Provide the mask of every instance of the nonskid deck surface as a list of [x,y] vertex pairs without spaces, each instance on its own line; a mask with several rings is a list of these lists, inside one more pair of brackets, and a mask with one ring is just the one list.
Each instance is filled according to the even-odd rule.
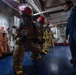
[[[46,55],[42,55],[42,59],[38,61],[31,61],[31,56],[30,58],[31,54],[30,52],[26,52],[24,57],[23,66],[24,72],[25,74],[23,75],[69,75],[71,73],[72,69],[72,65],[69,60],[71,59],[71,55],[70,50],[68,46],[57,46],[53,48],[48,49],[50,50],[49,51]],[[11,56],[8,57],[0,60],[0,75],[14,75],[14,72],[12,67],[13,63],[13,57]]]

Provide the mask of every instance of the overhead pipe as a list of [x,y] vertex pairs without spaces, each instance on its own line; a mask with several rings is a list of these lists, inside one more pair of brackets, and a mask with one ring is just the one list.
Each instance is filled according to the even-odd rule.
[[13,9],[17,11],[19,11],[13,7],[11,7],[13,6],[6,1],[7,0],[1,0]]
[[35,13],[34,16],[46,13],[49,13],[50,11],[50,13],[53,12],[60,11],[61,10],[62,11],[63,10],[62,6],[56,6],[58,7],[54,7],[45,11],[39,12],[40,13]]
[[26,0],[27,3],[31,3],[30,4],[39,14],[40,11],[36,4],[35,4],[33,0]]
[[[42,14],[49,13],[49,12],[52,13],[58,11],[63,11],[65,9],[62,7],[64,4],[63,2],[62,4],[55,6],[54,7],[44,11],[37,13],[34,14],[34,16]],[[76,1],[74,4],[76,5]]]

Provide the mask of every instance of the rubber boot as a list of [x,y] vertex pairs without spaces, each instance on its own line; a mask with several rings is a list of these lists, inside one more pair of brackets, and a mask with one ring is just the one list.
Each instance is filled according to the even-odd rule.
[[20,66],[13,66],[15,75],[25,75],[23,73],[23,69],[21,64]]
[[46,55],[48,53],[43,49],[41,52],[41,54]]
[[40,60],[41,58],[42,57],[38,54],[36,54],[32,53],[31,56],[32,60]]

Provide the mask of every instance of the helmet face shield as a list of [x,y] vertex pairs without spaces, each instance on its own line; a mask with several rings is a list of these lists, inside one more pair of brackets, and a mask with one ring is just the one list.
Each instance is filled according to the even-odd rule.
[[32,9],[30,5],[25,3],[18,6],[19,11],[23,14],[30,15],[32,15]]

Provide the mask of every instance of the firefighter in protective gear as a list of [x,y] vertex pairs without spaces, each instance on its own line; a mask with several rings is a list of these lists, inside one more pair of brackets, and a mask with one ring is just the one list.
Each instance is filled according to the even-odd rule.
[[44,49],[47,53],[49,46],[49,35],[50,29],[48,25],[49,25],[49,22],[47,20],[44,25],[45,30],[44,28],[45,36],[45,41],[44,45]]
[[40,46],[38,45],[40,41],[38,37],[39,37],[40,33],[38,29],[34,23],[32,21],[32,17],[31,13],[32,15],[32,10],[30,6],[27,4],[21,4],[20,6],[19,4],[20,18],[21,16],[20,21],[20,25],[18,29],[17,27],[15,38],[16,45],[16,49],[14,51],[13,56],[14,62],[13,67],[16,74],[17,75],[23,75],[23,70],[22,63],[24,56],[24,50],[26,49],[30,49],[32,53],[32,57],[35,59],[39,59],[40,58],[39,53],[40,55]]
[[8,35],[6,31],[3,30],[2,33],[3,38],[2,41],[2,45],[4,49],[6,54],[9,54],[10,52],[10,47],[8,41],[9,39],[7,35]]
[[2,55],[5,54],[5,51],[3,47],[2,42],[3,37],[2,34],[2,30],[0,30],[0,57],[4,56]]
[[37,26],[39,27],[41,34],[40,39],[41,37],[41,45],[40,43],[41,50],[41,54],[46,54],[45,49],[44,51],[43,44],[45,43],[44,30],[43,26],[44,24],[45,19],[44,16],[40,16],[37,20]]
[[50,28],[49,25],[50,25],[48,20],[47,22],[46,20],[46,26],[47,34],[46,32],[47,36],[47,46],[49,47],[54,46],[54,39],[53,41],[54,38],[53,33]]
[[47,32],[45,24],[43,29],[44,31],[43,39],[44,37],[45,41],[43,44],[43,51],[47,53],[48,48],[47,47],[47,41],[46,43],[47,39],[46,36],[47,38],[47,33],[46,35]]
[[50,44],[49,41],[50,37],[49,36],[50,30],[49,25],[49,21],[46,21],[46,37],[47,47],[48,49],[50,45],[48,44]]

